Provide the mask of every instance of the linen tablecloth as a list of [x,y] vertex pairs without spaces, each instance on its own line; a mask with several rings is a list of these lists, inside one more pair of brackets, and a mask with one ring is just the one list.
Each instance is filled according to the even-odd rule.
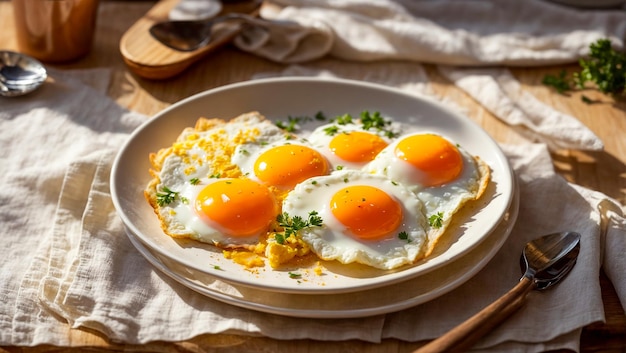
[[[0,344],[30,345],[41,344],[69,345],[63,323],[98,330],[114,341],[141,343],[157,340],[183,340],[205,333],[237,333],[285,339],[308,338],[323,340],[357,339],[375,342],[392,337],[412,342],[437,337],[508,290],[520,278],[518,258],[524,243],[538,235],[568,229],[583,234],[579,263],[563,283],[546,293],[532,293],[527,306],[478,344],[478,350],[535,352],[560,348],[577,349],[582,326],[604,319],[598,275],[601,265],[613,283],[624,306],[626,302],[626,263],[622,255],[626,250],[626,227],[622,206],[602,194],[568,183],[553,171],[549,150],[563,148],[602,149],[602,142],[574,118],[541,104],[518,86],[504,67],[467,70],[446,65],[440,68],[441,73],[470,94],[505,123],[515,127],[527,140],[524,144],[502,146],[518,178],[520,189],[520,214],[509,240],[486,268],[457,289],[430,302],[400,312],[359,319],[306,320],[256,312],[217,302],[181,286],[152,268],[130,244],[110,200],[108,184],[111,163],[121,143],[146,117],[123,109],[104,95],[110,73],[105,70],[78,72],[50,71],[53,80],[31,95],[16,99],[2,99],[0,115],[0,146],[3,170],[0,194],[0,218],[9,255],[0,260]],[[395,48],[392,34],[402,34],[406,26],[422,23],[415,13],[431,16],[442,13],[443,4],[466,7],[469,14],[496,11],[505,5],[498,1],[452,2],[421,2],[414,7],[386,1],[368,2],[334,2],[316,1],[293,1],[276,13],[286,17],[285,11],[306,11],[315,6],[314,13],[349,17],[361,37],[380,39],[372,50]],[[379,83],[424,95],[431,94],[427,77],[415,56],[414,61],[372,63],[366,72],[353,70],[348,61],[331,69],[312,63],[288,67],[280,74],[350,78]],[[523,35],[502,34],[496,37],[526,48],[530,43],[544,43],[533,50],[549,56],[554,50],[545,43],[561,43],[565,51],[549,60],[570,60],[580,55],[593,37],[622,33],[621,13],[593,12],[593,16],[611,20],[589,28],[589,34],[571,37],[565,34],[552,41],[539,41],[540,34],[529,30]],[[355,39],[332,26],[333,50],[353,44],[354,48],[342,52],[363,54],[341,58],[355,60],[403,58],[396,53],[375,56],[355,43]],[[489,43],[490,33],[470,33],[471,17],[463,17],[465,28],[458,23],[451,38],[465,34],[479,43]],[[453,23],[452,16],[437,21],[422,20],[429,24]],[[369,21],[368,16],[389,16],[378,21]],[[531,1],[535,6],[556,6]],[[430,36],[434,49],[438,36]],[[261,73],[251,79],[273,75]],[[511,64],[503,59],[495,64]],[[333,51],[322,54],[340,56]],[[541,56],[527,59],[541,61]]]

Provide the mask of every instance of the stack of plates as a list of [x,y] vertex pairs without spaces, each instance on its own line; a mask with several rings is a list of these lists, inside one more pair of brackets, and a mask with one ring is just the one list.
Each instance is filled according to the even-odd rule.
[[[298,317],[327,318],[361,317],[401,310],[433,299],[459,286],[481,270],[506,241],[517,216],[518,199],[513,174],[503,153],[489,135],[473,122],[431,100],[386,87],[353,81],[306,78],[279,78],[253,81],[226,86],[196,95],[171,106],[135,131],[116,159],[111,175],[111,192],[115,206],[124,223],[130,240],[142,255],[156,268],[180,283],[208,297],[234,305],[265,312]],[[313,268],[288,268],[277,270],[266,268],[247,269],[224,258],[221,251],[210,245],[188,240],[176,240],[164,234],[152,209],[143,196],[143,190],[151,177],[147,172],[150,167],[148,155],[169,145],[185,127],[193,126],[199,116],[230,118],[249,111],[257,111],[271,119],[284,120],[289,116],[313,116],[320,110],[330,117],[349,113],[356,117],[364,110],[377,111],[386,117],[446,136],[489,164],[492,170],[492,180],[484,196],[458,213],[432,256],[413,265],[394,271],[383,271],[360,265],[343,265],[333,262],[323,262],[323,275],[317,274]]]

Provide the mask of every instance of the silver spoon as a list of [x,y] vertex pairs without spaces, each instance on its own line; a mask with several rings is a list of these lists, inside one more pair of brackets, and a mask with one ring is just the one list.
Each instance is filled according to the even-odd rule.
[[527,243],[520,259],[523,275],[518,284],[507,293],[481,311],[442,336],[432,341],[413,353],[460,352],[467,350],[477,341],[520,307],[531,290],[545,290],[555,285],[566,276],[575,265],[580,249],[580,234],[573,232],[561,232],[543,236]]
[[239,13],[232,13],[226,15],[206,20],[181,20],[160,22],[153,25],[149,30],[150,34],[161,43],[175,50],[186,52],[194,51],[209,44],[211,40],[212,29],[215,24],[228,21],[247,22],[255,17]]
[[31,92],[38,88],[47,78],[47,73],[45,68],[41,62],[27,55],[11,51],[0,51],[0,95],[10,97],[23,95]]

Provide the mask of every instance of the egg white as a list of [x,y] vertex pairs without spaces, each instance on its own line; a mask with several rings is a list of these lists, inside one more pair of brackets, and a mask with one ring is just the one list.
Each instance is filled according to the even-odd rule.
[[428,228],[429,236],[429,247],[431,252],[438,237],[446,230],[452,219],[454,214],[458,212],[464,204],[471,200],[477,199],[484,190],[484,186],[488,177],[488,172],[484,164],[479,164],[479,161],[461,147],[456,145],[462,158],[463,167],[460,175],[454,180],[445,184],[436,186],[426,186],[419,183],[419,171],[412,165],[396,156],[394,151],[401,137],[387,147],[371,162],[362,169],[374,175],[382,175],[396,182],[400,183],[413,192],[424,204],[425,217],[430,220]]
[[332,168],[336,170],[341,169],[353,169],[358,170],[364,167],[369,162],[357,162],[347,161],[336,155],[329,147],[331,141],[337,134],[346,133],[357,131],[370,133],[379,136],[388,144],[393,140],[387,133],[397,129],[395,124],[387,130],[368,129],[364,129],[362,124],[358,123],[347,123],[343,124],[333,123],[322,125],[313,130],[307,139],[316,149],[325,156],[330,163]]
[[252,180],[263,183],[256,175],[254,168],[257,159],[265,152],[275,147],[287,145],[294,145],[303,146],[315,149],[306,139],[297,139],[281,130],[281,134],[268,133],[270,134],[262,134],[257,140],[238,146],[235,151],[232,158],[232,162],[238,166],[244,176]]
[[[372,175],[358,171],[343,170],[334,172],[329,175],[312,178],[296,186],[294,190],[288,194],[283,203],[282,210],[290,216],[299,216],[306,220],[311,211],[317,211],[323,222],[322,227],[312,227],[306,228],[299,233],[301,237],[322,260],[336,260],[342,263],[346,264],[355,262],[386,270],[395,268],[412,263],[424,256],[426,249],[426,220],[422,211],[422,204],[411,191],[381,175]],[[408,239],[402,239],[396,235],[380,241],[366,241],[347,235],[345,226],[334,217],[330,209],[330,200],[337,191],[352,185],[368,185],[376,187],[384,191],[398,201],[404,214],[402,223],[395,233],[406,232]]]
[[[160,219],[165,232],[174,238],[188,238],[225,247],[239,246],[258,242],[259,235],[247,237],[231,237],[224,234],[216,227],[203,221],[196,213],[193,206],[199,192],[206,186],[224,176],[225,170],[232,170],[231,155],[238,145],[251,141],[258,141],[259,136],[265,137],[284,133],[280,129],[257,113],[251,113],[204,131],[185,130],[175,144],[179,149],[183,149],[185,153],[170,153],[164,160],[158,175],[160,183],[156,185],[156,193],[163,192],[165,187],[177,194],[171,203],[165,204],[155,209]],[[233,171],[236,176],[239,171]]]

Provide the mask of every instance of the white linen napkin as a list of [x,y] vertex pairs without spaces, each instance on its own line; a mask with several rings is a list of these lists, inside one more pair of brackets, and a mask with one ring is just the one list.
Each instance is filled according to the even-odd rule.
[[[313,60],[325,55],[352,61],[369,61],[386,59],[415,61],[456,66],[480,66],[493,65],[516,66],[532,66],[574,62],[588,52],[589,44],[601,38],[608,38],[617,45],[622,45],[626,32],[624,11],[605,11],[579,10],[540,0],[515,1],[501,0],[479,0],[467,1],[445,0],[271,0],[262,8],[261,17],[269,21],[256,21],[256,26],[249,27],[235,42],[239,48],[276,61],[294,63]],[[280,37],[280,27],[289,22],[299,24],[299,35],[290,32]],[[323,52],[306,44],[311,39],[327,50]],[[259,36],[257,32],[271,31],[274,36]]]
[[[588,52],[589,45],[600,38],[610,38],[618,47],[626,34],[626,11],[582,11],[539,0],[519,1],[495,0],[458,1],[330,0],[271,0],[261,10],[261,19],[253,20],[234,41],[235,45],[243,50],[280,63],[302,63],[329,56],[356,62],[369,62],[382,59],[405,60],[438,64],[443,75],[475,99],[496,116],[515,128],[532,141],[545,143],[553,150],[568,148],[587,150],[603,150],[603,144],[593,133],[572,116],[564,114],[541,102],[529,93],[521,90],[518,82],[504,65],[545,65],[557,63],[574,62]],[[198,0],[181,0],[181,4],[194,3]],[[467,66],[483,66],[479,69],[468,69]],[[487,65],[500,65],[489,69]]]
[[[67,222],[71,214],[57,213],[57,204],[62,197],[73,185],[64,181],[71,163],[83,159],[95,160],[115,150],[127,136],[144,118],[126,111],[105,96],[109,84],[110,70],[101,69],[68,73],[49,69],[49,79],[40,89],[26,96],[14,98],[0,98],[0,164],[3,171],[0,175],[0,222],[6,251],[0,260],[0,341],[3,345],[57,342],[60,337],[67,336],[67,330],[58,324],[58,319],[39,307],[37,297],[39,281],[47,269],[50,258],[48,254],[53,238],[52,230],[58,225],[67,224],[68,229],[75,231],[81,225]],[[51,269],[64,277],[66,269],[51,262]],[[72,214],[84,212],[81,207],[70,210]],[[68,232],[61,235],[71,237],[72,233]],[[82,182],[92,182],[88,179]]]
[[[494,352],[518,351],[535,352],[547,349],[577,348],[581,327],[604,318],[598,276],[599,266],[604,265],[612,280],[622,280],[617,286],[621,299],[625,299],[623,254],[626,249],[624,219],[616,213],[622,208],[601,194],[572,185],[554,173],[546,145],[528,144],[503,147],[520,181],[521,203],[519,218],[510,238],[486,269],[454,291],[430,302],[400,312],[359,319],[321,320],[291,318],[256,312],[215,301],[184,287],[153,269],[130,244],[113,209],[108,191],[109,169],[115,150],[143,117],[125,111],[106,98],[72,79],[65,79],[51,72],[55,84],[21,101],[8,101],[0,116],[0,148],[7,152],[1,163],[11,172],[3,175],[5,188],[0,189],[0,225],[6,230],[10,256],[0,259],[3,268],[0,289],[0,344],[34,345],[39,344],[69,345],[67,327],[59,324],[65,320],[74,328],[88,328],[101,332],[115,342],[142,343],[156,340],[175,341],[187,339],[203,333],[235,333],[285,339],[311,338],[322,340],[357,339],[374,342],[391,337],[413,342],[436,337],[508,290],[520,276],[517,260],[524,243],[541,234],[567,229],[578,230],[583,236],[579,262],[567,279],[549,292],[532,294],[526,306],[499,329],[479,343],[481,347]],[[599,204],[613,212],[604,244],[601,235]],[[425,83],[405,87],[416,94],[425,87]],[[388,77],[368,71],[368,77]],[[420,69],[409,75],[420,78]],[[392,70],[400,74],[402,65]]]

